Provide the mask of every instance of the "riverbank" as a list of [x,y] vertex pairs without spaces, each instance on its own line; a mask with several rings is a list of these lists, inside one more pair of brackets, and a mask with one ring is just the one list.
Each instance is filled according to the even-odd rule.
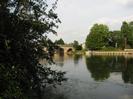
[[127,50],[123,50],[125,51],[86,51],[85,54],[89,56],[90,55],[133,55],[133,51]]
[[76,55],[85,55],[86,53],[86,51],[84,50],[80,50],[78,51],[74,51],[73,54]]

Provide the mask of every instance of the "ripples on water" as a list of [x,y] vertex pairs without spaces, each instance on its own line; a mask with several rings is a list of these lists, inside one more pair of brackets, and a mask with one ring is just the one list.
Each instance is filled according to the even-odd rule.
[[57,86],[57,88],[52,88],[50,87],[45,89],[45,93],[43,97],[46,99],[133,99],[133,58],[126,57],[122,56],[95,56],[87,57],[78,55],[74,56],[70,56],[64,55],[65,56],[60,56],[56,55],[55,58],[56,65],[50,66],[54,69],[58,70],[67,71],[66,76],[68,79],[68,81],[63,83],[61,86]]

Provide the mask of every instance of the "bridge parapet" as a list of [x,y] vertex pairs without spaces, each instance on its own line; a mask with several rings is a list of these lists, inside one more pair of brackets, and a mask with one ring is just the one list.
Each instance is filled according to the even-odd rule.
[[70,51],[74,52],[73,51],[75,50],[73,46],[71,45],[57,45],[64,50],[64,53],[68,53]]

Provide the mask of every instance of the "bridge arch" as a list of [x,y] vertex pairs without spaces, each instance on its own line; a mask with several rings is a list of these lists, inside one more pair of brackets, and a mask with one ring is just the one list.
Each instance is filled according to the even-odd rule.
[[69,54],[73,52],[74,52],[74,50],[73,46],[69,45],[60,45],[60,49],[61,47],[64,51],[64,53]]

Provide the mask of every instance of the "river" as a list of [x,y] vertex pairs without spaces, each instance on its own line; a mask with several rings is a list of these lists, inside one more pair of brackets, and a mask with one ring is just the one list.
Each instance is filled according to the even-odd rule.
[[67,81],[62,83],[62,85],[57,85],[56,88],[48,88],[47,87],[46,92],[43,97],[45,98],[43,99],[133,99],[133,59],[132,57],[124,56],[80,56],[82,55],[68,56],[69,55],[60,56],[56,55],[54,59],[56,63],[56,64],[51,66],[53,70],[54,69],[59,70],[66,71],[66,75],[65,75],[68,79]]

